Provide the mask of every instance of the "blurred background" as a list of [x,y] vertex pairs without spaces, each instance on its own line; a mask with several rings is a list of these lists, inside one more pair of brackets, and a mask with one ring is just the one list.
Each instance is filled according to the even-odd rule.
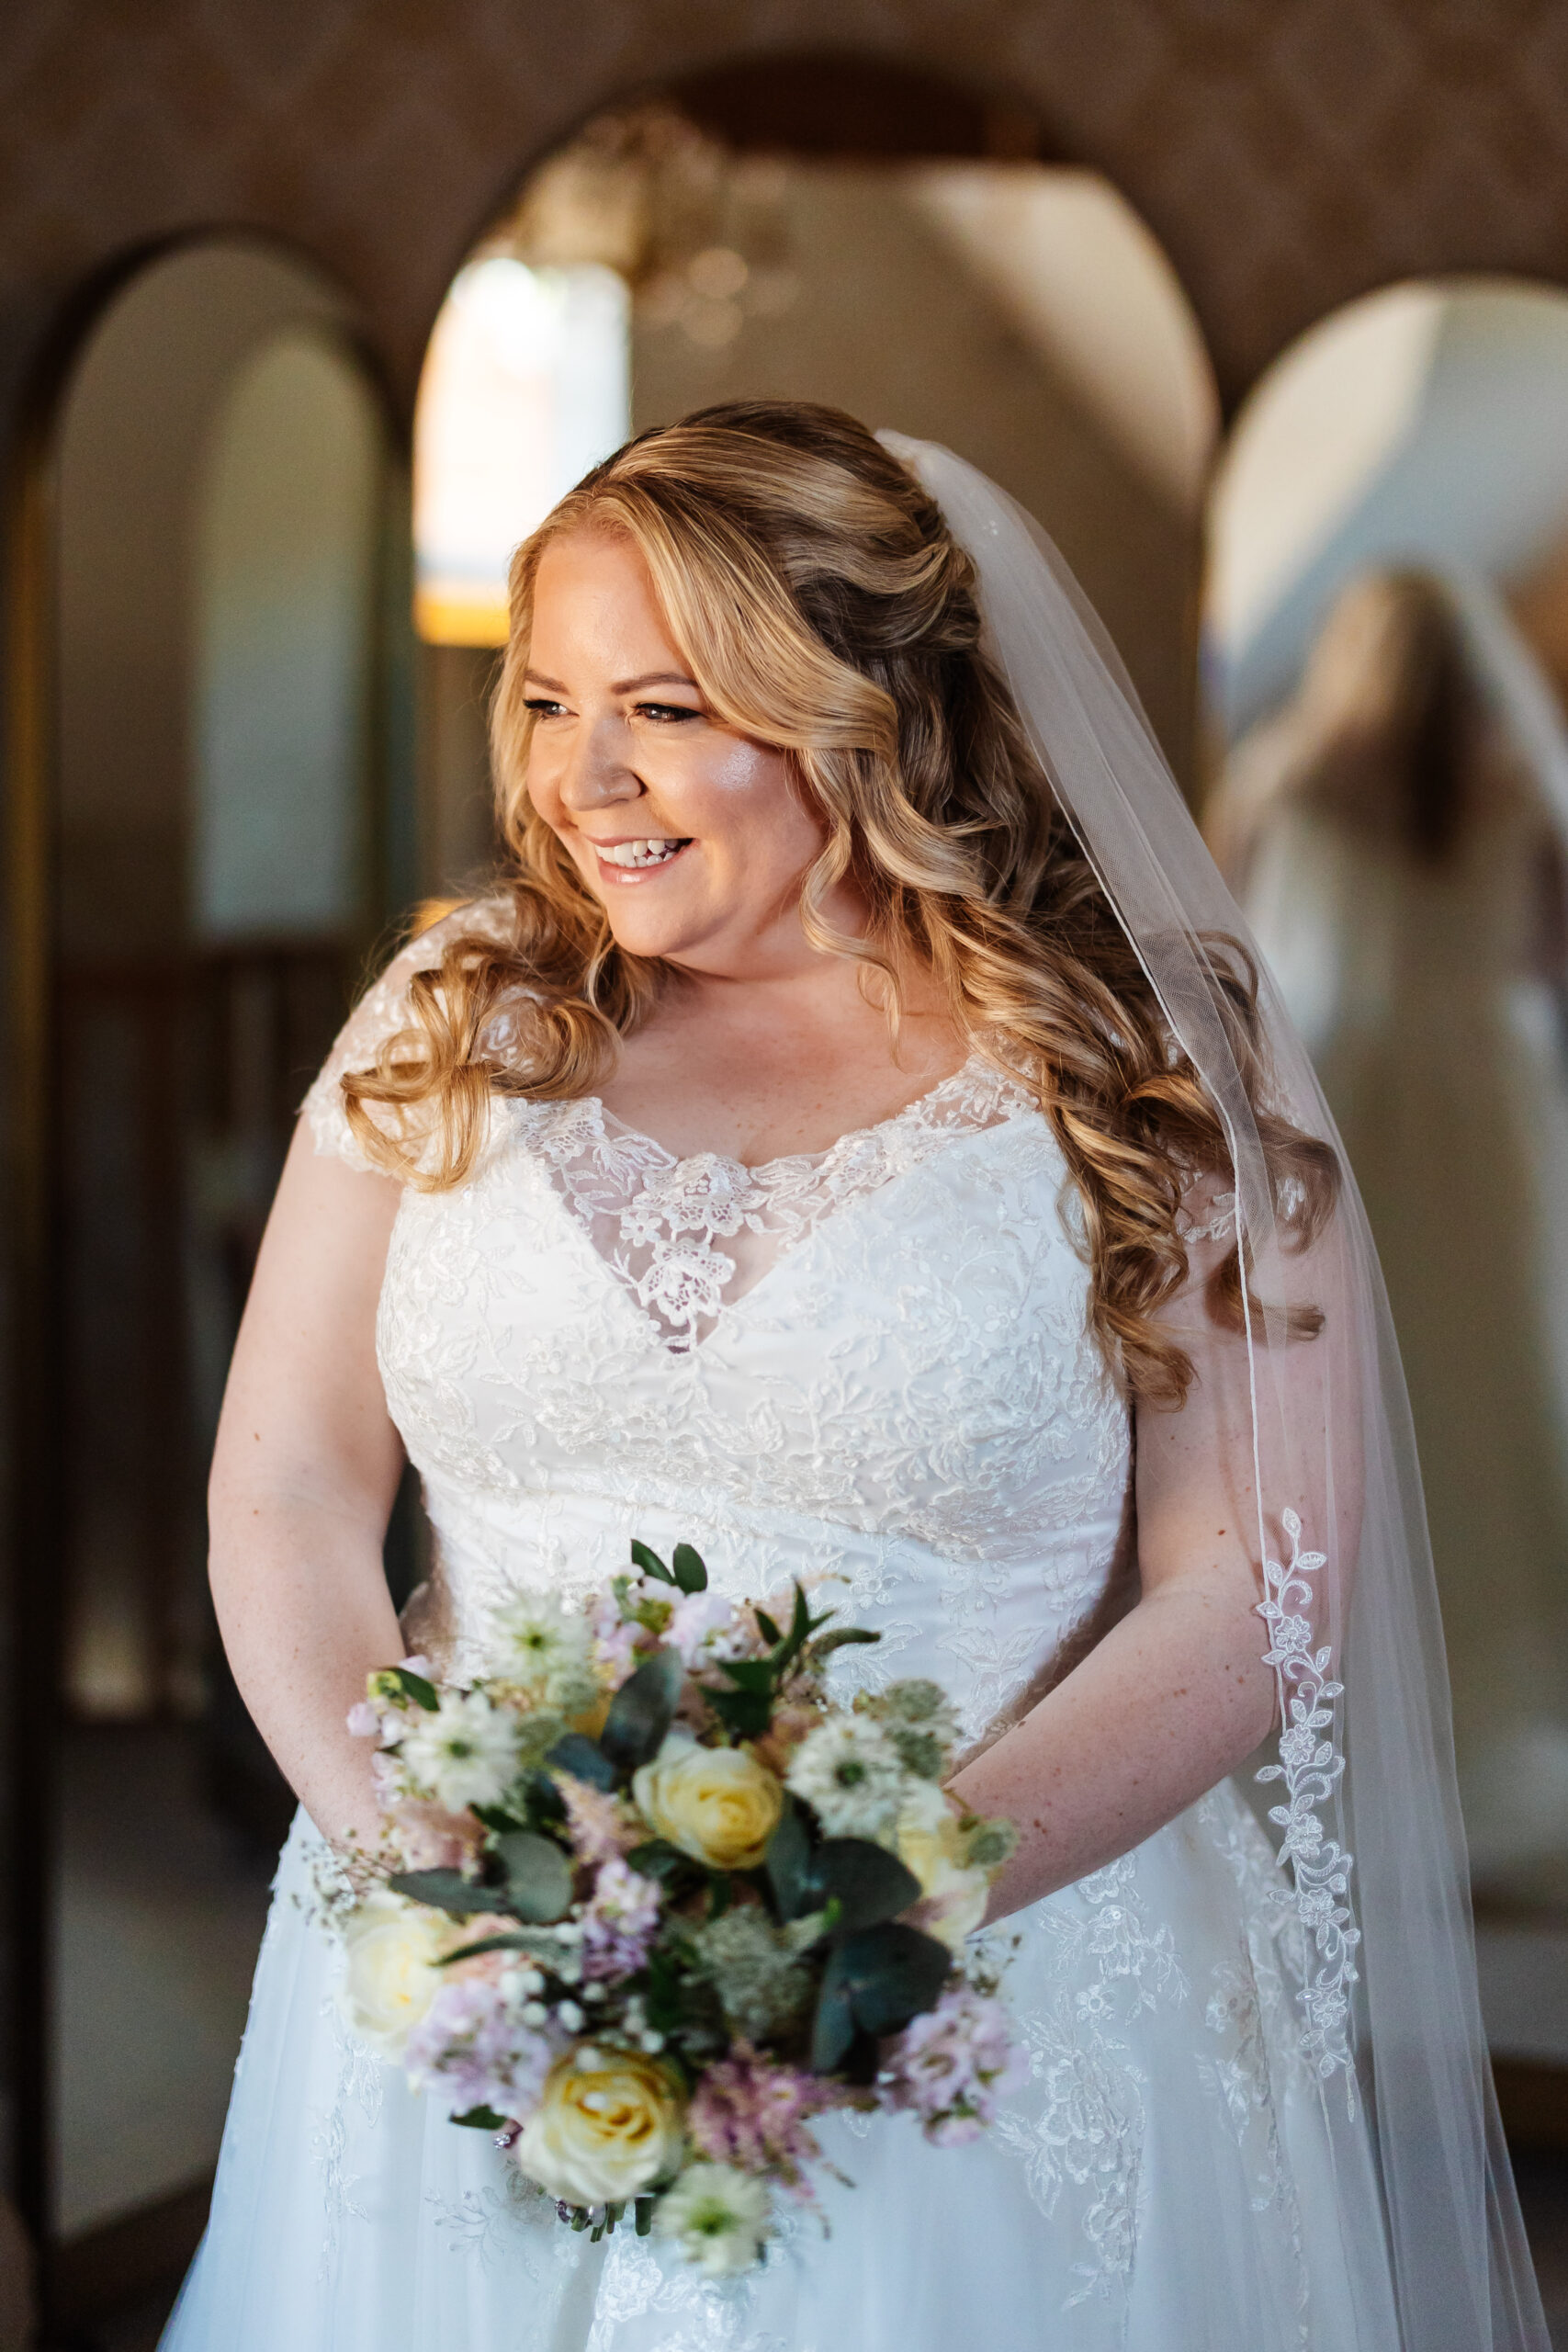
[[[1488,2030],[1539,2256],[1568,2343],[1568,0],[1127,1],[1090,13],[1055,0],[733,0],[453,1],[437,12],[382,0],[15,0],[0,23],[0,421],[6,438],[3,1327],[0,1434],[6,1529],[0,1609],[0,2345],[151,2346],[200,2228],[288,1798],[225,1675],[205,1594],[201,1486],[229,1348],[297,1102],[370,962],[414,899],[482,877],[493,854],[484,728],[512,548],[586,467],[633,432],[713,400],[762,393],[817,398],[956,447],[1047,524],[1101,613],[1316,1057],[1377,1228],[1413,1394],[1450,1654]],[[418,1574],[418,1505],[404,1497],[388,1546],[395,1591]]]

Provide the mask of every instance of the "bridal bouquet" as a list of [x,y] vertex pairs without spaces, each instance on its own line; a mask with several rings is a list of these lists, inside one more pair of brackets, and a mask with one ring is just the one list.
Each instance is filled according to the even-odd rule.
[[500,1616],[492,1672],[463,1686],[439,1684],[418,1657],[374,1675],[349,1728],[377,1740],[385,1839],[360,1865],[342,1928],[347,1950],[342,2003],[348,2026],[467,2125],[489,2131],[568,2223],[601,2235],[628,2212],[715,2277],[748,2268],[766,2249],[774,2190],[809,2199],[815,2118],[835,2108],[913,2111],[933,2142],[957,2144],[982,2131],[1017,2065],[996,1983],[964,1950],[1014,1839],[1009,1824],[970,1817],[943,1790],[955,1724],[938,1685],[908,1679],[845,1706],[828,1698],[823,1669],[834,1648],[877,1636],[815,1614],[797,1585],[789,1623],[713,1594],[695,1550],[678,1544],[670,1566],[636,1543],[632,1566],[578,1611],[529,1596]]

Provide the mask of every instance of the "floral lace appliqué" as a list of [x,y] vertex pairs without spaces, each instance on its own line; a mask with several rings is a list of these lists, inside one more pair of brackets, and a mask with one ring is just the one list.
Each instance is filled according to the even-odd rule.
[[1321,2077],[1344,2071],[1353,2106],[1355,2077],[1349,2038],[1350,1989],[1359,1979],[1354,1956],[1360,1939],[1348,1898],[1353,1857],[1326,1831],[1318,1809],[1330,1802],[1346,1761],[1333,1740],[1334,1704],[1344,1686],[1329,1678],[1333,1652],[1328,1645],[1314,1647],[1309,1610],[1315,1595],[1312,1578],[1325,1563],[1325,1554],[1302,1550],[1302,1521],[1293,1509],[1280,1515],[1292,1549],[1289,1563],[1265,1558],[1265,1599],[1258,1607],[1272,1636],[1263,1662],[1275,1668],[1283,1728],[1279,1744],[1280,1762],[1264,1767],[1257,1776],[1261,1783],[1283,1780],[1287,1802],[1270,1809],[1269,1818],[1282,1832],[1280,1857],[1292,1873],[1294,1907],[1318,1954],[1300,1994],[1306,2020],[1303,2046]]
[[675,1353],[690,1351],[711,1330],[726,1300],[753,1287],[779,1254],[828,1216],[871,1194],[962,1133],[981,1130],[1032,1105],[1024,1090],[976,1056],[959,1071],[886,1122],[844,1136],[825,1153],[784,1157],[752,1168],[712,1151],[682,1159],[614,1118],[597,1098],[520,1106],[528,1148],[547,1162],[576,1218]]

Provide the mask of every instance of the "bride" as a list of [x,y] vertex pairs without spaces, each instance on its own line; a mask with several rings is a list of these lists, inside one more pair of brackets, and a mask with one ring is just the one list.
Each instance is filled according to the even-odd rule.
[[[1547,2346],[1490,2102],[1453,1838],[1441,1681],[1406,1427],[1359,1214],[1312,1080],[1108,653],[1019,511],[956,458],[807,406],[745,403],[646,435],[592,473],[519,552],[494,736],[509,865],[494,890],[416,936],[362,1003],[310,1094],[269,1227],[231,1374],[213,1475],[213,1586],[234,1671],[304,1808],[283,1855],[205,2240],[164,2343],[185,2352],[1503,2352]],[[843,1675],[934,1674],[956,1698],[971,1745],[958,1792],[1021,1830],[988,1924],[1030,2064],[988,2139],[936,2151],[898,2121],[820,2134],[841,2176],[753,2278],[716,2285],[623,2232],[596,2245],[539,2217],[487,2134],[457,2129],[345,2031],[333,2000],[339,1961],[310,1897],[329,1842],[375,1834],[370,1769],[343,1724],[370,1670],[420,1648],[449,1674],[479,1670],[493,1611],[520,1586],[577,1593],[625,1565],[629,1540],[694,1543],[737,1597],[804,1578],[882,1635]],[[436,1566],[400,1627],[386,1595],[380,1544],[406,1451],[423,1477]],[[1233,1775],[1283,1723],[1269,1788],[1282,1860]]]

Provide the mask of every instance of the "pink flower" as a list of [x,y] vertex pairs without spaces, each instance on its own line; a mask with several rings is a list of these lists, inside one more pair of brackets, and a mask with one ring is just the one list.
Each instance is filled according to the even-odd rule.
[[481,1844],[485,1830],[473,1815],[457,1815],[434,1804],[403,1799],[390,1806],[388,1826],[407,1871],[462,1867]]
[[594,1637],[596,1664],[617,1681],[625,1679],[634,1668],[637,1645],[649,1638],[641,1624],[623,1618],[618,1600],[613,1589],[597,1592],[591,1604],[590,1618]]
[[974,2139],[993,2120],[999,2098],[1020,2083],[1027,2068],[1022,2053],[1013,2042],[1009,2014],[1000,2002],[982,1995],[962,1980],[945,1989],[934,2008],[917,2017],[890,2045],[880,2083],[886,2105],[915,2112],[921,2120],[926,2138],[940,2145],[958,2145]]
[[444,1985],[410,2037],[404,2063],[412,2086],[439,2095],[455,2113],[483,2105],[517,2120],[525,2120],[537,2103],[558,2050],[550,2039],[516,2023],[496,1984],[468,1978]]
[[581,1917],[582,1938],[580,1949],[583,1977],[588,1980],[619,1979],[637,1973],[645,1964],[659,1922],[661,1896],[658,1883],[629,1868],[617,1853],[603,1862],[598,1871],[592,1900]]
[[731,1603],[711,1589],[682,1596],[676,1603],[666,1639],[678,1649],[688,1668],[692,1666],[700,1649],[706,1645],[714,1657],[738,1656],[746,1645],[736,1624],[736,1612]]
[[702,2155],[750,2174],[777,2176],[801,2196],[811,2195],[803,2173],[805,2165],[821,2155],[808,2120],[839,2102],[835,2086],[801,2070],[777,2065],[739,2041],[729,2057],[709,2067],[700,2081],[687,2114],[692,2142]]
[[356,1702],[349,1711],[346,1719],[346,1726],[351,1736],[357,1737],[380,1737],[383,1726],[382,1713],[367,1698]]
[[556,1782],[567,1810],[570,1833],[574,1852],[584,1863],[596,1864],[620,1858],[646,1835],[640,1825],[628,1818],[626,1809],[616,1797],[563,1772]]

